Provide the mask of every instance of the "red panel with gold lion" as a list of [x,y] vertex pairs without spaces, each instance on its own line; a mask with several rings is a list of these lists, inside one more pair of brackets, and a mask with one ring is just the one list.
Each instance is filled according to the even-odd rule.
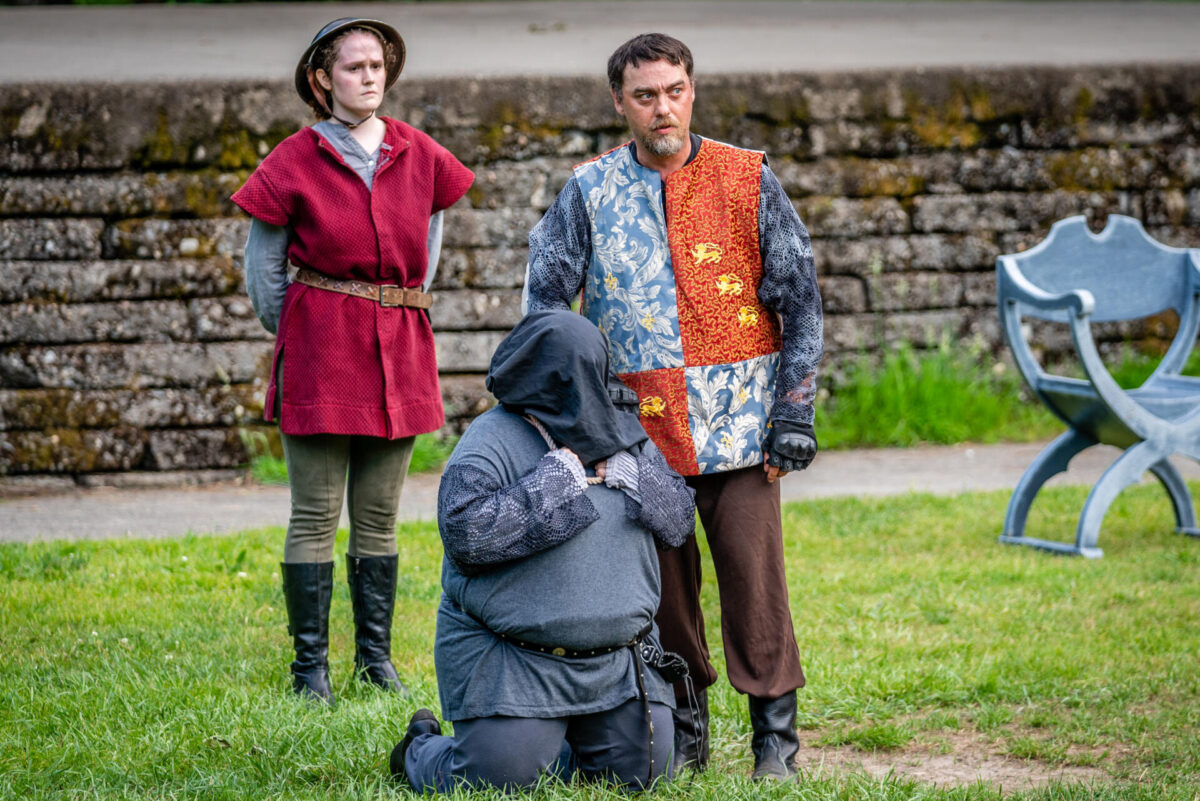
[[758,215],[762,154],[705,140],[693,163],[666,178],[665,197],[669,243],[677,291],[678,314],[685,364],[692,366],[732,363],[778,351],[781,344],[777,317],[758,302],[757,293],[762,277],[758,235]]
[[688,400],[684,370],[680,367],[619,375],[619,378],[637,394],[639,399],[639,419],[648,434],[663,453],[669,465],[682,475],[694,475],[699,472],[692,435],[688,420]]

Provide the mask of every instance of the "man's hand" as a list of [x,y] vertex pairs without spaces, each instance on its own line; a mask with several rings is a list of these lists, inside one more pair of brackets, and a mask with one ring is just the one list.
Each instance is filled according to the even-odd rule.
[[818,450],[818,445],[812,425],[787,421],[773,421],[764,443],[764,469],[768,483],[773,483],[776,479],[790,472],[807,468],[813,460]]

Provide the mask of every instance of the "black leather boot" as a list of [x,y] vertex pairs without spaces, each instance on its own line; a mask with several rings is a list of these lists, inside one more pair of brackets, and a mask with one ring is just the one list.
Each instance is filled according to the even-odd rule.
[[677,707],[673,713],[675,730],[674,751],[672,762],[672,773],[677,773],[682,769],[690,769],[700,773],[705,770],[709,761],[709,713],[706,690],[702,690],[695,694],[696,709],[690,708],[686,700],[677,699]]
[[398,781],[407,781],[405,762],[407,751],[415,739],[423,734],[441,735],[441,728],[436,716],[433,712],[427,709],[418,709],[411,717],[403,738],[393,749],[389,758],[389,768],[391,776]]
[[398,556],[370,557],[358,557],[347,554],[346,561],[355,625],[355,670],[360,679],[390,691],[407,692],[390,659],[390,641],[397,580]]
[[329,684],[328,663],[328,620],[332,591],[333,562],[321,563],[281,563],[281,574],[288,618],[288,630],[293,639],[295,658],[290,667],[294,692],[301,696],[332,704],[334,700]]
[[799,740],[796,729],[797,700],[795,691],[783,696],[771,699],[748,696],[750,719],[753,731],[752,748],[755,759],[752,779],[788,780],[797,773],[795,758],[799,749]]

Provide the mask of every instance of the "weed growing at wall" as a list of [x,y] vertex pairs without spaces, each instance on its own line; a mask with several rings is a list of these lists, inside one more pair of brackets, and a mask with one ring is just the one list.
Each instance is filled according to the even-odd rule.
[[980,353],[953,347],[945,338],[935,350],[919,351],[906,343],[888,351],[880,360],[861,353],[845,370],[844,378],[818,402],[816,428],[823,448],[866,447],[905,447],[923,443],[950,444],[965,442],[1032,441],[1057,434],[1062,425],[1033,401],[1019,374],[1011,366]]
[[[816,427],[822,448],[881,447],[903,447],[921,444],[953,444],[965,442],[1035,441],[1052,437],[1064,431],[1064,425],[1037,403],[1017,370],[1008,362],[997,360],[985,350],[955,346],[945,336],[935,350],[919,350],[904,342],[880,357],[867,354],[857,355],[828,392],[823,391],[818,401]],[[1161,357],[1123,345],[1107,359],[1113,376],[1124,389],[1141,385],[1157,366]],[[1082,368],[1073,364],[1050,366],[1051,372],[1082,378]],[[1183,371],[1188,375],[1200,375],[1200,350],[1192,353]]]

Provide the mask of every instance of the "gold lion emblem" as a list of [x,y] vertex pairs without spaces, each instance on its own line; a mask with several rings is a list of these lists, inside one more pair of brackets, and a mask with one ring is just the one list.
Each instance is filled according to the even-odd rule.
[[720,296],[730,295],[735,296],[741,295],[743,291],[743,282],[739,277],[733,274],[722,274],[716,279],[715,283]]
[[750,327],[756,325],[759,319],[759,315],[756,309],[751,306],[743,306],[738,310],[737,317],[739,325],[743,327]]
[[716,264],[720,262],[723,254],[723,249],[718,245],[714,243],[699,243],[694,246],[692,253],[696,265],[709,264]]
[[651,396],[641,400],[639,404],[639,411],[642,417],[663,417],[666,406],[665,402],[661,397]]

